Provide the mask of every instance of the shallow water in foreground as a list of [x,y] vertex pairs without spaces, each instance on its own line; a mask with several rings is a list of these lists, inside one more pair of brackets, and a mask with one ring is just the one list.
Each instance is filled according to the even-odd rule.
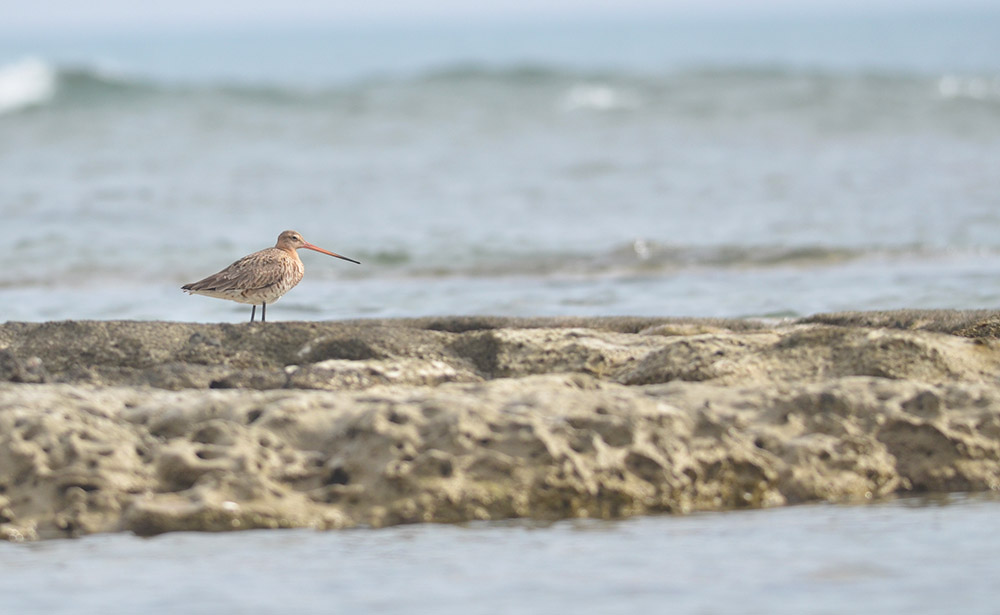
[[811,505],[768,510],[701,514],[684,517],[648,517],[616,522],[569,521],[543,526],[520,523],[480,523],[463,526],[427,525],[320,533],[306,530],[240,532],[229,534],[170,534],[146,540],[123,534],[91,536],[80,540],[0,545],[0,611],[7,613],[395,613],[712,613],[993,613],[1000,594],[1000,534],[990,531],[1000,510],[1000,500],[953,495],[937,501],[906,499],[866,506]]

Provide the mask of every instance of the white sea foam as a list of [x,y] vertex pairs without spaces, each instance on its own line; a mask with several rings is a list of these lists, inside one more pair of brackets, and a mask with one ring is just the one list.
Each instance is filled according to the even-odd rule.
[[0,114],[12,111],[33,105],[41,104],[51,99],[56,90],[57,80],[56,70],[38,58],[28,58],[14,63],[0,66]]
[[938,91],[943,98],[950,99],[1000,100],[1000,80],[981,77],[967,77],[955,75],[947,75],[938,80]]
[[587,110],[606,111],[610,110],[631,109],[639,107],[642,101],[636,93],[628,90],[618,89],[606,85],[580,84],[569,89],[560,102],[560,107],[568,111]]

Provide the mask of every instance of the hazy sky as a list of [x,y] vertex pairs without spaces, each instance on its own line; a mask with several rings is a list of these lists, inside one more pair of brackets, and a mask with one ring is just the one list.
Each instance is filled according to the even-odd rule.
[[437,20],[445,19],[462,20],[583,17],[623,14],[747,13],[800,12],[835,10],[885,11],[924,8],[952,9],[958,6],[992,6],[988,0],[805,0],[434,0],[414,1],[392,0],[169,0],[162,2],[145,2],[134,0],[0,0],[2,6],[0,28],[9,31],[47,29],[67,30],[114,29],[141,26],[209,26],[229,24],[307,23],[324,22]]

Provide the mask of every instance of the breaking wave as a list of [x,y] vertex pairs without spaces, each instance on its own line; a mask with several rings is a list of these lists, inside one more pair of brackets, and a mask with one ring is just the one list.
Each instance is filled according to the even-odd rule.
[[56,91],[57,75],[55,70],[51,66],[36,58],[29,58],[10,64],[0,65],[0,114],[46,103],[51,100]]
[[617,71],[584,71],[540,65],[489,66],[458,64],[408,75],[376,76],[347,83],[276,83],[229,80],[179,82],[107,71],[95,66],[57,66],[35,57],[0,65],[0,115],[44,105],[115,104],[133,97],[175,99],[192,95],[265,104],[327,105],[333,99],[372,95],[390,90],[416,96],[464,91],[462,96],[489,106],[491,100],[507,97],[519,98],[527,89],[540,94],[548,107],[567,112],[593,112],[650,110],[694,117],[736,109],[741,113],[782,111],[799,113],[813,109],[821,113],[833,107],[853,106],[871,110],[873,103],[891,100],[897,117],[900,105],[969,100],[1000,102],[1000,78],[990,75],[962,75],[858,74],[762,67],[707,68],[645,74]]
[[938,80],[938,91],[943,99],[967,99],[977,101],[989,101],[1000,102],[1000,77],[992,78],[981,76],[965,76],[948,74]]

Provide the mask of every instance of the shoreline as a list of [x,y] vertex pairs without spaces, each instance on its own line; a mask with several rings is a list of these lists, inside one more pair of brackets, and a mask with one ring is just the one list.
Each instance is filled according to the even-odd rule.
[[817,501],[860,502],[902,495],[1000,490],[1000,311],[898,311],[819,315],[780,322],[730,319],[445,317],[370,321],[215,324],[118,321],[74,321],[0,324],[0,535],[15,541],[121,531],[150,535],[179,530],[215,531],[275,527],[332,528],[495,519],[620,518],[634,515],[768,507]]

